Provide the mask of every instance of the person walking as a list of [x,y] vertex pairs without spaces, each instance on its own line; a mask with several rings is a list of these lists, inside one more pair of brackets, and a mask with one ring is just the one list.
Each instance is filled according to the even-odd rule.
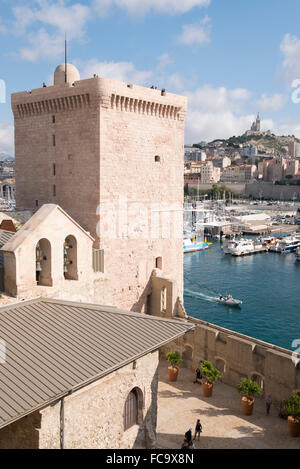
[[198,441],[199,441],[202,430],[202,426],[200,420],[201,419],[197,419],[196,425],[195,427],[195,431],[194,440],[196,440],[197,435],[198,437]]
[[196,374],[194,384],[201,381],[202,377],[201,371],[200,368],[197,368],[196,370]]
[[266,402],[266,414],[269,415],[272,402],[270,393],[267,397]]
[[190,441],[192,441],[192,428],[190,428],[185,434],[185,438],[189,444]]

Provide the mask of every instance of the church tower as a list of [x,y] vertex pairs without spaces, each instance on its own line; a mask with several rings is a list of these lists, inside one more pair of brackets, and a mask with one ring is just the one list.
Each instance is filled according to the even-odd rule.
[[256,131],[259,132],[261,131],[261,126],[260,113],[258,112],[256,120]]

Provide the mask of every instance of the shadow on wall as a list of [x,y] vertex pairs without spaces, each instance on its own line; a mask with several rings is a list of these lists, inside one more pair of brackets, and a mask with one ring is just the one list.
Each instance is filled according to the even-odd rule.
[[[151,403],[148,411],[146,415],[144,416],[142,426],[141,424],[135,441],[132,449],[155,449],[157,440],[156,437],[157,417],[157,413],[158,379],[158,366],[151,383]],[[145,399],[145,396],[142,397]]]

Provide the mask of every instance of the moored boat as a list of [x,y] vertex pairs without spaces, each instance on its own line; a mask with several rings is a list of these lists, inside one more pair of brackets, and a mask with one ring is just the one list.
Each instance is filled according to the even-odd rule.
[[283,253],[293,252],[297,250],[300,246],[300,240],[296,238],[298,237],[292,236],[288,236],[278,241],[275,246],[272,246],[268,249],[272,252]]
[[188,253],[192,252],[201,251],[209,248],[209,246],[213,243],[208,243],[206,240],[206,239],[203,241],[196,241],[195,237],[191,239],[189,238],[184,239],[183,247],[184,251],[184,253]]
[[225,254],[230,254],[234,256],[241,256],[249,254],[253,254],[259,252],[264,252],[268,250],[268,247],[264,244],[260,242],[249,239],[242,238],[238,240],[231,240],[224,244],[222,248]]

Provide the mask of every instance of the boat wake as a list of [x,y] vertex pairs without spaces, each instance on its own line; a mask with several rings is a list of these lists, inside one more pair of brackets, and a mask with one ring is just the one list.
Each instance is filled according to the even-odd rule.
[[212,302],[216,302],[218,298],[218,297],[206,295],[207,294],[192,291],[187,289],[185,289],[184,292],[184,294],[191,297],[200,298],[207,301]]

